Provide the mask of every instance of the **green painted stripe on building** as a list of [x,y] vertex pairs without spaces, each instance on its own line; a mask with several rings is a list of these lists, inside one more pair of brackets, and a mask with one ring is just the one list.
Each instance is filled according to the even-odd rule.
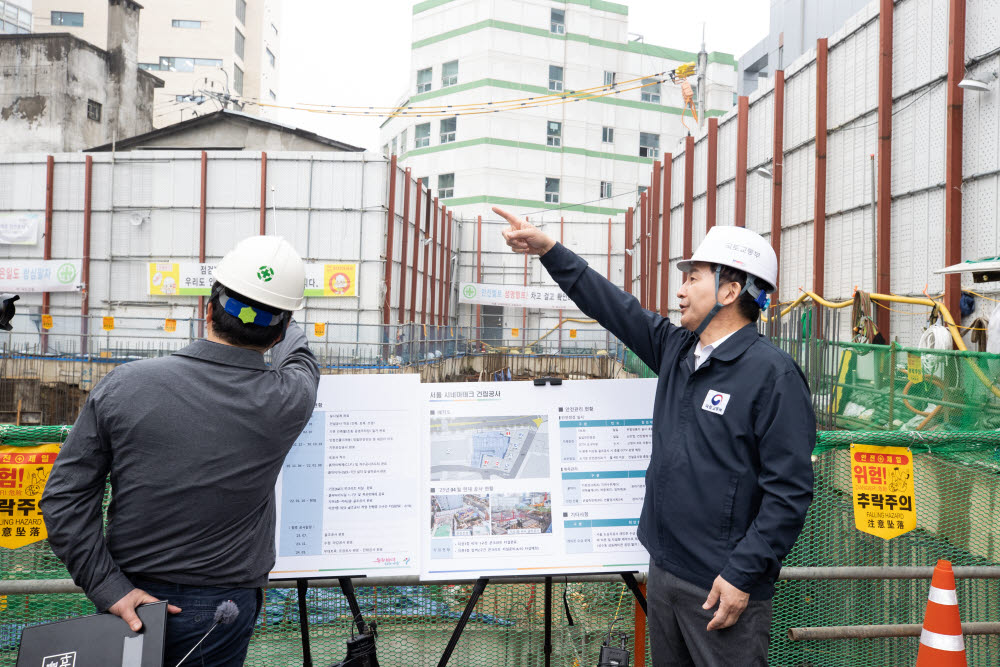
[[454,1],[455,0],[425,0],[414,4],[412,12],[414,15]]
[[[455,85],[410,97],[409,103],[413,104],[427,100],[480,87],[495,87],[546,96],[559,95],[546,88],[502,80],[488,78]],[[681,115],[683,110],[681,108],[646,102],[619,99],[610,96],[587,99],[580,98],[581,101],[627,107],[677,115]],[[724,115],[729,110],[709,110],[706,115]],[[404,118],[421,118],[421,114],[405,114]],[[443,106],[440,110],[433,111],[433,117],[439,117],[444,110]],[[516,111],[518,108],[509,108],[504,111]],[[565,97],[572,97],[571,93],[567,92]],[[502,100],[496,104],[506,104]]]
[[613,216],[626,213],[626,209],[621,209],[577,204],[553,205],[543,201],[491,196],[487,195],[474,196],[445,199],[440,202],[450,207],[480,203],[515,206],[536,209],[575,211]]
[[[682,62],[697,61],[697,53],[677,49],[636,42],[621,43],[591,37],[577,33],[556,34],[542,28],[531,27],[493,19],[487,19],[482,21],[419,40],[412,43],[412,48],[415,49],[480,30],[492,28],[564,41],[572,41],[599,47],[623,51]],[[708,54],[708,62],[726,64],[736,68],[736,60],[732,54],[720,52],[712,52]]]
[[445,144],[413,149],[406,153],[401,157],[412,157],[454,149],[484,145],[492,145],[523,149],[545,151],[555,153],[572,154],[590,157],[616,160],[644,164],[653,164],[653,159],[644,157],[591,150],[566,146],[556,147],[541,144],[508,140],[488,137],[452,142]]
[[[572,4],[590,7],[594,9],[622,15],[628,15],[628,7],[624,5],[604,0],[561,0],[566,4]],[[455,1],[453,0],[425,0],[414,5],[413,10],[413,14],[417,14],[422,12]]]

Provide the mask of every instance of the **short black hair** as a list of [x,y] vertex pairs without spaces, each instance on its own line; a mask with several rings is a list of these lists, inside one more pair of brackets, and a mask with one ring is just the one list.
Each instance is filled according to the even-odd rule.
[[[742,293],[739,297],[736,305],[740,314],[752,323],[756,323],[759,318],[761,310],[753,296],[748,291]],[[726,282],[737,282],[740,286],[741,290],[745,287],[747,280],[747,273],[741,270],[728,266],[712,264],[712,269],[713,273],[717,269],[721,269],[719,276],[720,284]]]
[[[289,311],[284,311],[259,303],[224,286],[217,281],[213,285],[210,298],[212,309],[212,327],[215,334],[228,343],[239,346],[266,349],[279,340],[285,329],[285,325],[290,315]],[[282,315],[282,321],[276,325],[264,327],[251,323],[245,323],[225,310],[221,303],[223,291],[229,297],[237,300],[255,309],[275,315]]]

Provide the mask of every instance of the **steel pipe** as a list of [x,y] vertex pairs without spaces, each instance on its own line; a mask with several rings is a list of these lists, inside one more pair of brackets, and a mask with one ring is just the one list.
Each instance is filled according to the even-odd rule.
[[[889,624],[884,625],[835,626],[823,627],[807,627],[789,628],[788,633],[789,640],[795,641],[881,638],[917,637],[921,635],[922,628],[921,624]],[[961,623],[963,635],[993,635],[1000,634],[1000,623],[994,622]]]

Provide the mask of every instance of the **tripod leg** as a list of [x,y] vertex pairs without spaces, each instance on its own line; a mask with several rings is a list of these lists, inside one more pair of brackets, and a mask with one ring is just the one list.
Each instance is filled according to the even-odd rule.
[[354,622],[357,626],[359,634],[366,634],[366,628],[360,609],[351,577],[340,577],[338,580],[342,592],[347,599],[352,616]]
[[442,656],[437,667],[446,667],[453,652],[478,600],[487,586],[489,579],[485,577],[481,577],[476,582],[469,600]]
[[625,583],[634,595],[636,599],[639,603],[642,609],[644,614],[648,614],[647,609],[647,604],[646,599],[641,590],[634,576],[631,572],[623,572],[621,575]]

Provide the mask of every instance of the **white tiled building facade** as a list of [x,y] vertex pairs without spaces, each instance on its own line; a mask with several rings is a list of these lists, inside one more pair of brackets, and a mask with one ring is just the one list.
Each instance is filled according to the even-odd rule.
[[[427,178],[429,187],[460,217],[488,216],[491,205],[501,205],[522,213],[535,213],[535,219],[557,220],[561,214],[578,219],[604,219],[621,214],[635,199],[639,184],[648,182],[653,159],[676,149],[688,130],[698,133],[689,111],[681,117],[682,89],[668,80],[658,86],[641,87],[643,76],[669,71],[684,63],[698,60],[698,54],[648,44],[629,31],[627,6],[599,0],[429,0],[413,6],[413,41],[409,88],[399,104],[413,114],[419,107],[456,105],[456,112],[425,110],[427,117],[395,116],[382,125],[383,151],[398,154],[402,166],[411,168],[414,176]],[[729,53],[707,53],[706,115],[720,116],[733,106],[736,81],[735,61]],[[557,97],[532,109],[528,99],[599,88],[613,82],[621,92],[594,90],[600,99],[561,102]],[[482,113],[464,113],[459,105],[524,100],[530,108]]]
[[[155,92],[154,127],[161,127],[219,110],[225,102],[220,96],[227,94],[243,105],[242,112],[260,114],[262,109],[251,102],[276,100],[278,92],[277,60],[280,54],[281,3],[277,0],[171,0],[167,2],[145,2],[140,17],[139,66],[153,73],[166,84]],[[108,0],[34,0],[33,32],[69,32],[102,49],[106,49]]]

